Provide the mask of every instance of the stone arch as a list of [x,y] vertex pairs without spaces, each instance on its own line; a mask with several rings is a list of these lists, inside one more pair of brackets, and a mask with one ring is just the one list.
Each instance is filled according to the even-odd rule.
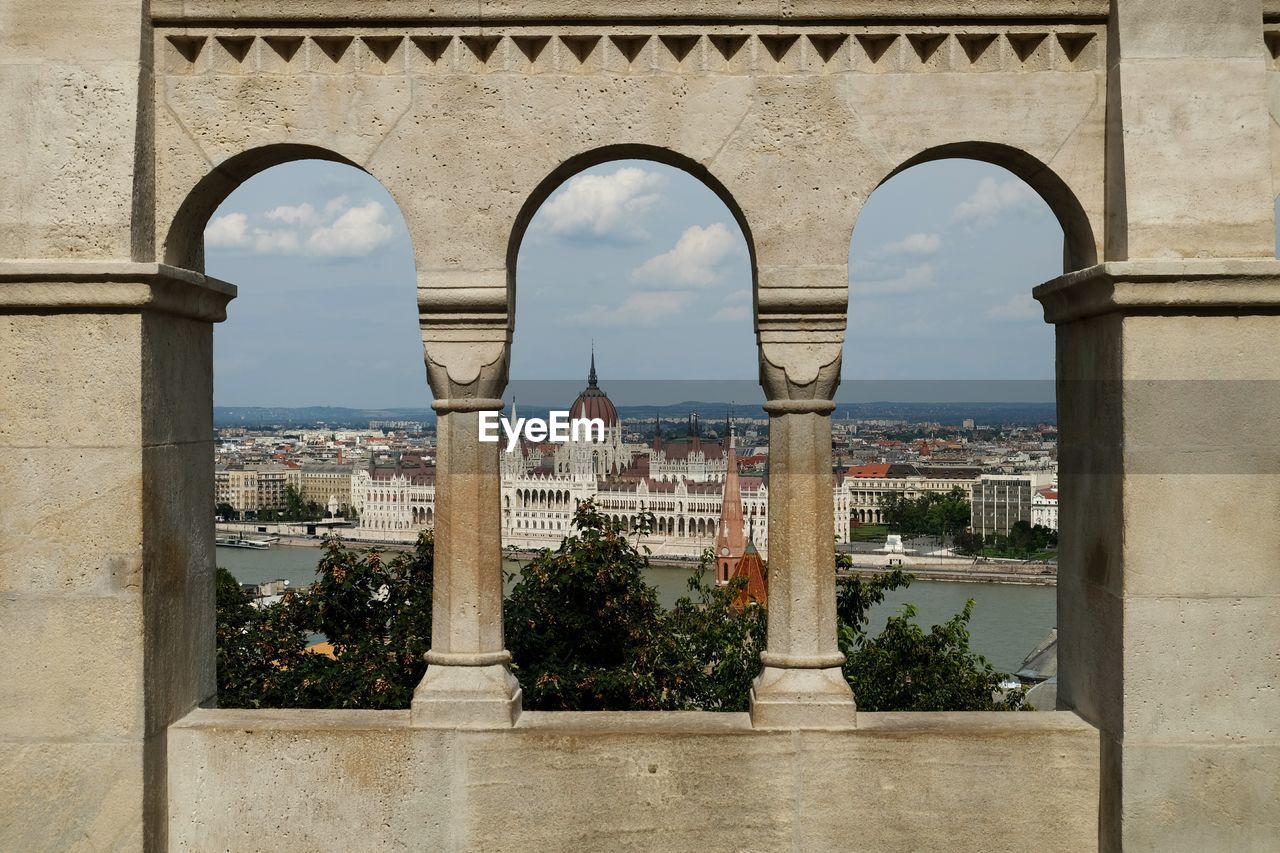
[[[724,184],[702,163],[670,148],[640,143],[628,143],[602,146],[578,153],[564,160],[542,179],[529,194],[515,217],[508,242],[506,261],[508,316],[514,318],[517,259],[526,232],[535,215],[551,195],[568,180],[584,170],[613,161],[638,160],[654,162],[684,171],[709,189],[724,205],[739,227],[747,246],[751,278],[754,316],[758,287],[758,273],[756,249],[750,226],[743,208]],[[510,324],[514,332],[514,319]]]
[[1097,264],[1100,254],[1095,230],[1088,214],[1075,192],[1067,182],[1037,157],[1010,145],[984,141],[963,141],[938,145],[917,153],[894,168],[879,181],[877,188],[898,174],[917,165],[947,159],[965,159],[985,162],[1005,169],[1023,181],[1043,199],[1059,222],[1064,234],[1063,271],[1070,272]]
[[273,167],[302,160],[319,160],[340,163],[370,174],[367,169],[347,156],[331,149],[315,145],[298,143],[280,143],[255,147],[233,155],[215,165],[186,192],[169,221],[168,229],[163,239],[160,253],[166,263],[182,268],[199,271],[204,270],[204,228],[216,210],[231,193],[252,177]]

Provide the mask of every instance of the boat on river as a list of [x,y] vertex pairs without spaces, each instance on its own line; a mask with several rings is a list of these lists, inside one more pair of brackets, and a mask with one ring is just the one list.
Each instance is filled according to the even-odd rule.
[[215,545],[219,547],[244,548],[258,550],[266,550],[270,548],[272,543],[279,540],[277,538],[259,539],[251,539],[235,534],[223,534],[215,537]]

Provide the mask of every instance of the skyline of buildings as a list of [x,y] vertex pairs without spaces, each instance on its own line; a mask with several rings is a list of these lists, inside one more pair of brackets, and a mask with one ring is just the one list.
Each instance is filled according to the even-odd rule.
[[[749,538],[762,557],[768,556],[768,421],[764,418],[736,418],[707,426],[693,413],[684,421],[623,419],[599,381],[593,358],[586,385],[569,408],[570,417],[600,418],[605,424],[604,440],[561,443],[521,441],[515,451],[501,453],[503,545],[523,549],[554,547],[570,532],[577,503],[591,498],[602,513],[632,528],[644,513],[653,513],[653,528],[639,538],[657,556],[695,556],[707,547],[725,545],[739,559]],[[885,523],[883,503],[891,494],[912,498],[960,489],[971,499],[975,532],[1007,534],[1013,522],[1035,518],[1056,529],[1056,492],[1047,497],[1056,478],[1055,444],[1046,424],[996,432],[964,417],[956,426],[877,419],[833,422],[832,501],[838,539],[849,542],[860,525]],[[291,441],[263,442],[243,428],[220,429],[217,499],[242,515],[282,505],[289,484],[310,504],[355,511],[358,525],[341,533],[356,541],[411,542],[435,521],[434,430],[425,424],[402,420],[362,430],[297,430]],[[389,426],[414,428],[399,432]]]

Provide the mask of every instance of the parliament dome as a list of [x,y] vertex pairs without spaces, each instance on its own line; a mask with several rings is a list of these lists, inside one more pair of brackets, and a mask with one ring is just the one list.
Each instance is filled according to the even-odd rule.
[[619,423],[617,411],[607,394],[599,387],[593,352],[592,354],[587,386],[576,399],[570,409],[570,415],[572,419],[584,418],[601,420],[608,429],[616,428]]

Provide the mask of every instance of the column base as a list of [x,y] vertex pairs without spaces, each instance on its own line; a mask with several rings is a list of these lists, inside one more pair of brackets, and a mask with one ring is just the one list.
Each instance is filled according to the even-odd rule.
[[856,705],[853,693],[840,667],[820,668],[786,668],[766,666],[753,684],[750,696],[750,714],[753,727],[760,729],[850,729],[856,727]]
[[474,729],[507,728],[513,727],[522,710],[522,690],[506,664],[475,666],[430,664],[422,680],[415,690],[411,706],[411,725],[425,728],[463,728]]

